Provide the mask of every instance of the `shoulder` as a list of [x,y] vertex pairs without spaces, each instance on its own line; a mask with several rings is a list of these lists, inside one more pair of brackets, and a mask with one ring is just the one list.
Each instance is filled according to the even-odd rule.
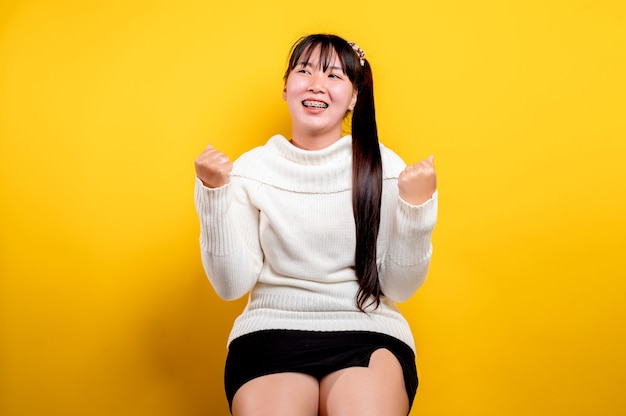
[[399,174],[406,168],[406,164],[402,158],[392,150],[388,148],[381,143],[380,146],[381,155],[383,170],[383,179],[398,178]]
[[288,140],[281,135],[274,135],[265,144],[251,149],[243,153],[235,160],[232,173],[236,175],[239,174],[244,174],[245,177],[247,173],[252,173],[260,166],[266,165],[271,159],[277,157],[276,147],[279,146],[281,141],[286,141]]

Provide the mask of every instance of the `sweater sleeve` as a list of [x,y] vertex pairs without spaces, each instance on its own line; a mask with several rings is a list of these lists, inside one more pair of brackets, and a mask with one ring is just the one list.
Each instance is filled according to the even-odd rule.
[[408,300],[424,282],[429,268],[432,251],[431,237],[437,218],[438,192],[436,191],[429,200],[418,206],[410,205],[398,196],[396,209],[392,224],[391,234],[388,249],[379,265],[379,277],[382,290],[385,296],[394,301],[402,302]]
[[236,187],[231,183],[219,188],[206,188],[197,177],[194,194],[196,208],[200,223],[200,243],[202,263],[206,274],[217,293],[221,297],[228,300],[236,299],[242,297],[253,287],[257,280],[262,267],[263,255],[259,241],[259,212],[247,199],[246,195],[241,187]]

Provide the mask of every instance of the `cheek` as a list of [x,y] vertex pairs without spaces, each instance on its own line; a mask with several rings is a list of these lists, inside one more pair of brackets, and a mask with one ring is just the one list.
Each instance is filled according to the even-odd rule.
[[283,95],[287,100],[292,99],[301,95],[303,91],[303,88],[301,84],[297,82],[289,82],[285,87]]
[[347,106],[349,106],[353,98],[353,88],[347,88],[344,86],[341,87],[343,88],[339,88],[335,90],[335,97],[336,97],[343,103]]
[[286,85],[283,91],[283,98],[285,101],[289,101],[293,99],[295,92],[294,94],[293,86],[291,85]]

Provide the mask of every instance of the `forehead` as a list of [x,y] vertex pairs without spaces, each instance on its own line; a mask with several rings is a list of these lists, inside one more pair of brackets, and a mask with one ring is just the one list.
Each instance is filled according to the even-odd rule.
[[305,49],[299,57],[296,62],[297,65],[312,65],[321,67],[325,70],[330,67],[338,68],[343,71],[343,64],[339,56],[333,47],[329,45],[322,45],[318,44],[316,45],[312,45]]

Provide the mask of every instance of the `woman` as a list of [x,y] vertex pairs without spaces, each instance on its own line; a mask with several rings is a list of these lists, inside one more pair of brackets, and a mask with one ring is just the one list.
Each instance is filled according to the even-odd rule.
[[[397,155],[378,142],[370,65],[359,47],[334,35],[319,34],[303,37],[294,45],[284,77],[283,99],[287,102],[292,120],[291,140],[277,134],[262,146],[243,154],[233,165],[227,156],[210,146],[195,160],[196,178],[195,201],[201,225],[200,244],[204,268],[217,293],[225,299],[236,299],[250,292],[248,304],[234,324],[228,342],[229,350],[225,371],[226,392],[232,415],[303,415],[407,415],[418,387],[413,339],[409,326],[393,302],[406,300],[424,283],[431,256],[431,235],[437,216],[436,180],[432,157],[407,167]],[[352,114],[352,135],[342,136],[342,121]]]

